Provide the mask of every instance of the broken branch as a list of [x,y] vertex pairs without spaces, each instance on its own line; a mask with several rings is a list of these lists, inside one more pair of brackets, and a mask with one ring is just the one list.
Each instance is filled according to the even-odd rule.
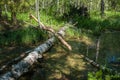
[[[51,32],[58,38],[60,42],[64,45],[65,45],[71,52],[72,48],[62,37],[59,33],[60,31],[58,33],[54,33],[56,32],[51,28],[46,27],[43,23],[40,22],[40,24],[43,28],[43,29]],[[34,15],[30,14],[31,19],[32,17],[37,23],[38,21],[38,20]],[[62,30],[61,30],[61,31],[65,32]]]

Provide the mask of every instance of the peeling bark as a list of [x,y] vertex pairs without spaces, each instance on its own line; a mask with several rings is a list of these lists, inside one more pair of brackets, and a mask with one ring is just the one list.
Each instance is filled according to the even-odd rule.
[[[52,47],[55,41],[55,37],[53,37],[47,40],[47,41],[36,48],[31,52],[29,53],[30,54],[18,63],[12,66],[12,70],[6,73],[1,76],[0,75],[0,80],[15,80],[19,78],[22,74],[28,72],[29,68],[34,64],[32,63],[35,63],[39,57],[42,57],[42,54],[47,51],[50,47]],[[62,32],[58,34],[64,35],[63,34],[63,32],[68,28],[66,27],[62,27],[64,28],[60,29],[61,30],[58,32]]]

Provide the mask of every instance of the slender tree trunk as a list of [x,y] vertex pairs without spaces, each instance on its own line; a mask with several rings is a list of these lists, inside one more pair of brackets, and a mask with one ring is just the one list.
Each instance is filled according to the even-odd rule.
[[37,12],[38,10],[37,0],[35,0],[35,6],[36,18],[38,15],[37,14],[39,13]]
[[5,10],[5,18],[7,19],[8,18],[7,14],[8,12],[6,3],[4,6]]
[[17,19],[16,14],[18,14],[14,11],[12,11],[11,14],[11,20],[14,26],[15,25],[17,24]]
[[45,6],[45,1],[43,0],[42,3],[42,7],[44,10]]
[[38,19],[38,24],[40,27],[41,28],[42,28],[40,24],[40,20],[39,7],[39,0],[36,0],[36,15]]
[[90,11],[91,5],[90,4],[91,2],[88,3],[89,8],[88,9],[90,15]]
[[86,51],[86,56],[88,56],[89,50],[89,46],[87,46]]
[[104,0],[101,0],[101,4],[100,2],[101,6],[100,4],[101,8],[101,17],[103,18],[104,17],[104,13],[105,5]]
[[91,11],[93,7],[92,8],[93,3],[93,2],[94,1],[90,0],[90,11]]
[[99,54],[100,46],[100,35],[97,40],[96,49],[96,60],[95,60],[97,63]]
[[59,13],[59,0],[57,0],[57,10]]
[[2,9],[0,4],[0,20],[2,17]]

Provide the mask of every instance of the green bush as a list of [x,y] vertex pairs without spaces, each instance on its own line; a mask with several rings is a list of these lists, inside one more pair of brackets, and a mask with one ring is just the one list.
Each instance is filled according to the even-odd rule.
[[116,73],[114,74],[110,72],[107,72],[100,70],[96,72],[89,72],[88,75],[88,80],[120,80],[120,74]]

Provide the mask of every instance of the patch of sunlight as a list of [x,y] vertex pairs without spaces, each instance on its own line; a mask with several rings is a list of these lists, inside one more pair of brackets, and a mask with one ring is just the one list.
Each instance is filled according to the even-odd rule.
[[94,43],[92,39],[87,36],[83,35],[85,36],[83,36],[80,38],[81,42],[83,42],[87,45],[94,45]]
[[55,78],[58,79],[60,79],[62,77],[62,73],[58,70],[54,70],[56,71],[50,75],[52,76],[49,76],[49,80],[50,78],[51,80]]
[[55,53],[57,54],[53,54],[49,57],[54,58],[59,58],[65,55],[66,54],[60,53]]
[[65,69],[64,67],[61,71],[65,74],[69,75],[70,74],[70,70],[67,66]]
[[85,69],[84,65],[85,67],[85,62],[82,60],[80,55],[76,54],[73,54],[75,55],[67,56],[66,64],[72,68],[79,70],[84,70]]

